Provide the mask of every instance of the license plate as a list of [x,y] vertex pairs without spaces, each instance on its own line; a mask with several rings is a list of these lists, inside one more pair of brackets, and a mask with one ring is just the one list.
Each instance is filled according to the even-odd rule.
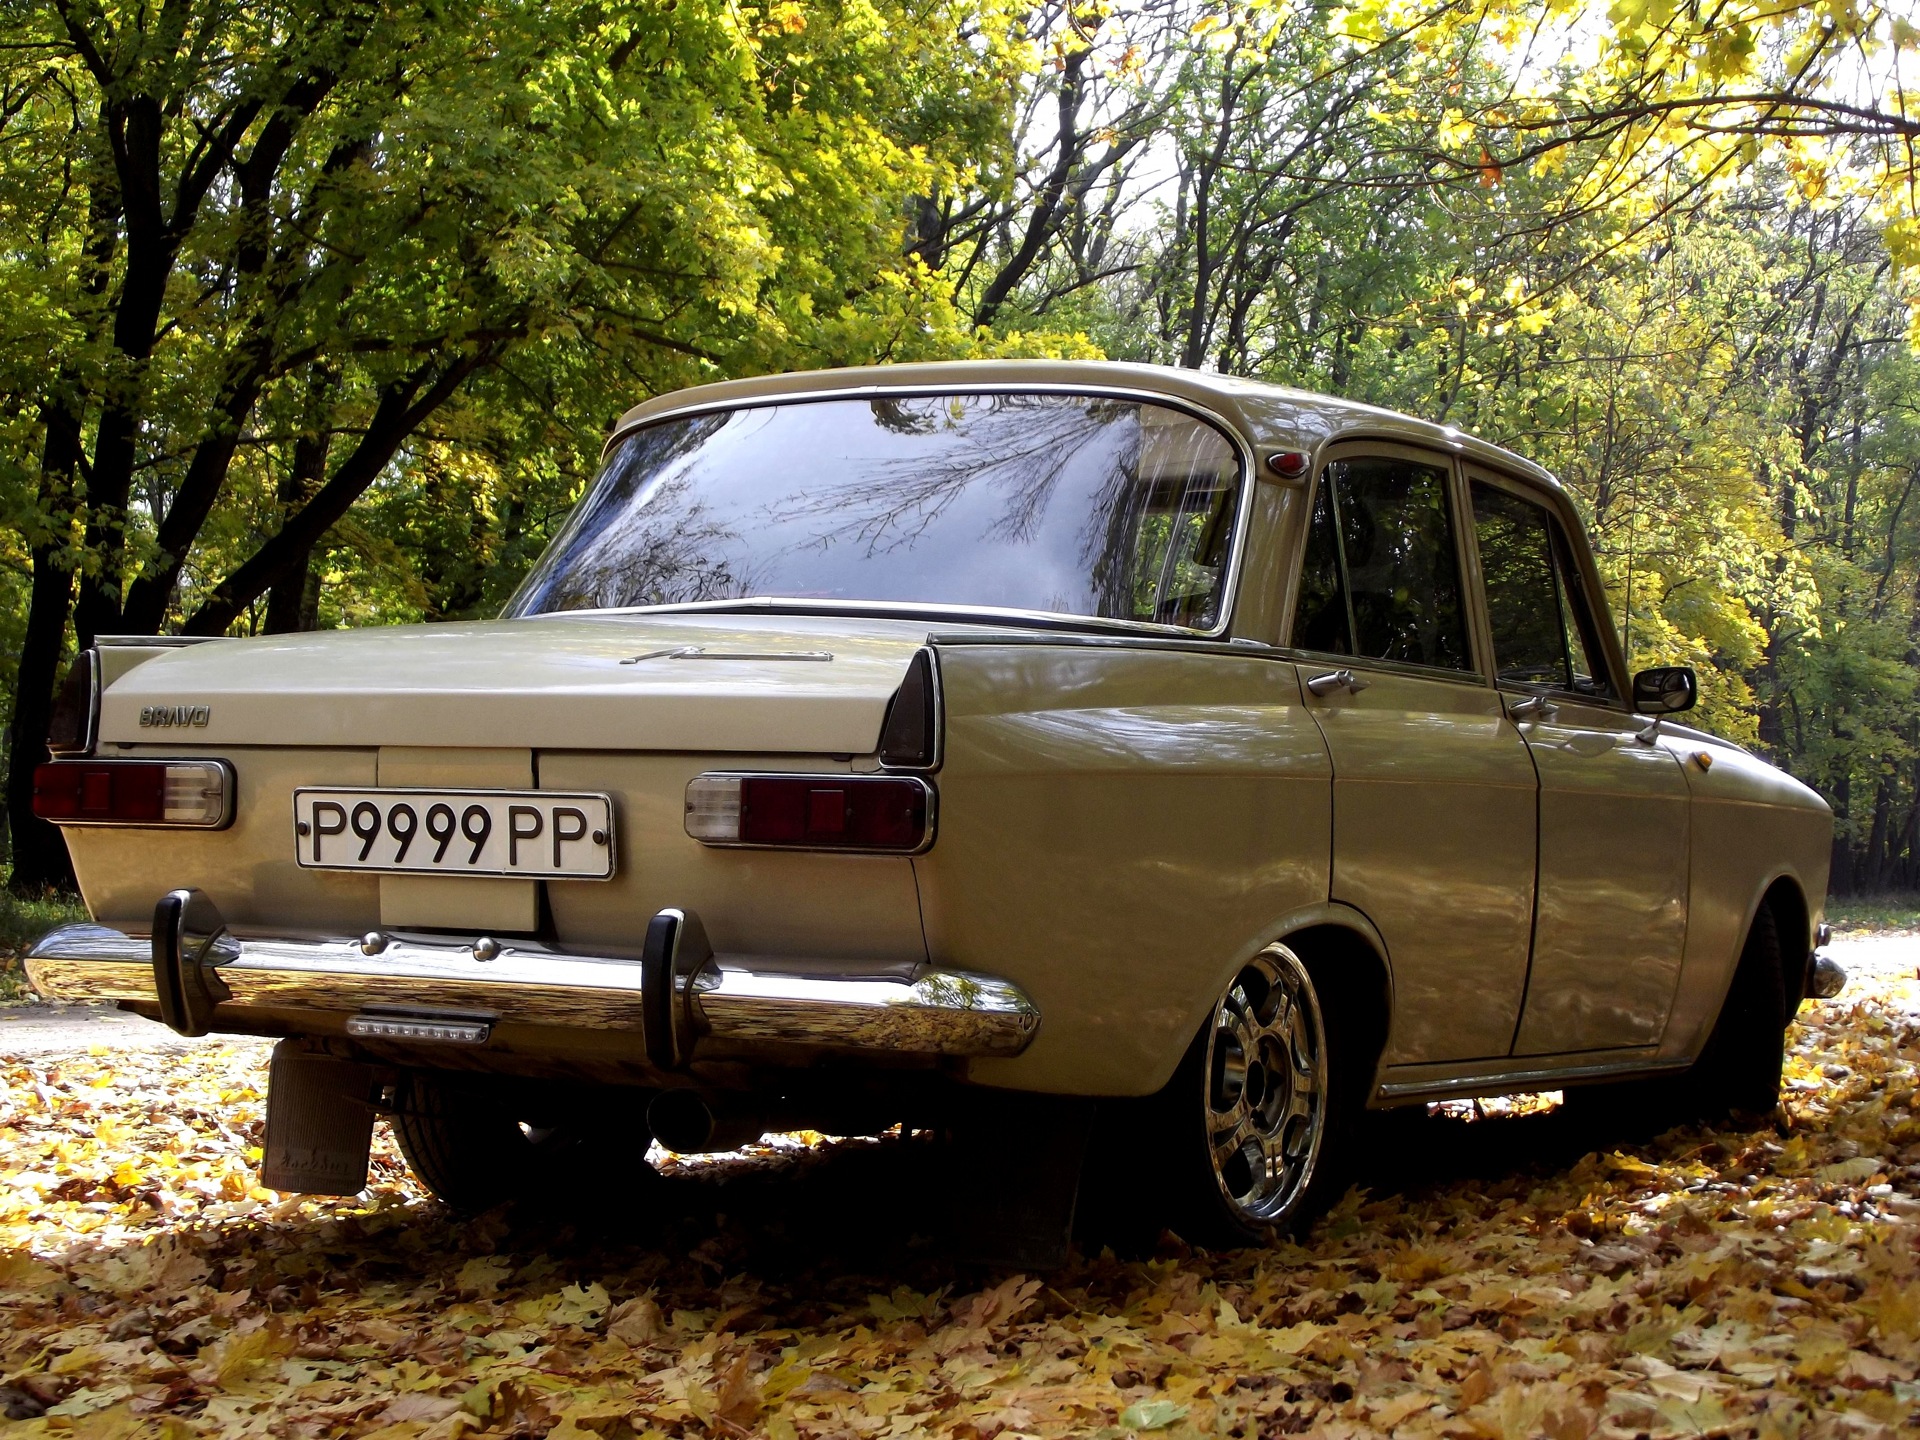
[[301,789],[294,792],[294,825],[297,862],[305,868],[504,877],[610,878],[614,871],[614,837],[611,800],[605,794],[411,789]]

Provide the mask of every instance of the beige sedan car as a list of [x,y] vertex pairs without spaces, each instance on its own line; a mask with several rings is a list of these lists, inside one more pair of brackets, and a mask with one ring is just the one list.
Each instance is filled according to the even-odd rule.
[[43,995],[114,1001],[180,1029],[285,1036],[274,1055],[265,1182],[348,1194],[364,1184],[371,1117],[386,1111],[423,1182],[455,1205],[483,1206],[553,1179],[564,1154],[712,1149],[792,1124],[856,1133],[954,1112],[1085,1127],[1091,1098],[1163,1147],[1166,1218],[1194,1238],[1256,1240],[1309,1214],[1340,1188],[1367,1108],[1574,1086],[1673,1097],[1676,1113],[1772,1108],[1788,1018],[1842,977],[1817,951],[1831,820],[1817,795],[1742,748],[1669,719],[1695,700],[1691,671],[1627,672],[1575,508],[1551,476],[1515,455],[1452,430],[1341,400],[1185,371],[1105,364],[1010,362],[884,367],[715,384],[646,402],[619,422],[598,479],[498,621],[224,640],[105,638],[75,665],[35,793],[39,813],[63,826],[93,921],[48,934],[27,962]]

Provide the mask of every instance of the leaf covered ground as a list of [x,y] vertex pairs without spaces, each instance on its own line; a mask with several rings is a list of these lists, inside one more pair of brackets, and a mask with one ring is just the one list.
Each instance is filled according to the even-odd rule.
[[1483,1119],[1466,1107],[1405,1123],[1380,1170],[1300,1246],[1207,1255],[1167,1237],[1150,1258],[1088,1257],[1045,1277],[988,1272],[945,1262],[915,1227],[925,1199],[912,1144],[781,1139],[717,1164],[668,1163],[660,1186],[605,1197],[592,1222],[502,1215],[458,1222],[416,1189],[382,1133],[371,1191],[353,1201],[284,1197],[256,1186],[266,1047],[216,1042],[183,1054],[120,1052],[0,1062],[0,1304],[7,1312],[0,1394],[17,1435],[126,1436],[744,1436],[1277,1435],[1456,1437],[1878,1436],[1913,1432],[1920,1409],[1920,990],[1906,957],[1857,979],[1844,1002],[1808,1007],[1795,1030],[1783,1120],[1763,1131],[1678,1130],[1647,1141],[1588,1147],[1563,1112]]

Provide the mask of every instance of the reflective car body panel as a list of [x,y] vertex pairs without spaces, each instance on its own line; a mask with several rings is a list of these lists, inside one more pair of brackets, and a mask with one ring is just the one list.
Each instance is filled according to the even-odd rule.
[[[1526,746],[1487,685],[1466,679],[1402,673],[1355,663],[1351,668],[1367,685],[1357,693],[1337,690],[1310,702],[1331,753],[1334,776],[1332,898],[1366,914],[1379,929],[1392,958],[1396,1008],[1385,1057],[1387,1065],[1506,1055],[1525,996],[1534,895],[1536,785]],[[1327,667],[1302,667],[1309,678]]]
[[1217,986],[1270,939],[1274,917],[1326,899],[1330,833],[1328,763],[1319,733],[1303,707],[1294,666],[1270,657],[1233,652],[983,641],[939,646],[948,725],[939,841],[916,861],[931,956],[942,964],[962,955],[986,957],[1032,997],[1044,1018],[1034,1044],[1018,1059],[975,1062],[969,1073],[981,1082],[1038,1090],[1118,1094],[1150,1093],[1170,1076]]
[[[1667,719],[1652,727],[1623,702],[1631,681],[1611,623],[1586,636],[1588,673],[1548,683],[1510,663],[1512,641],[1484,595],[1493,558],[1474,537],[1473,484],[1486,482],[1550,515],[1564,536],[1555,573],[1601,618],[1611,613],[1571,500],[1539,467],[1458,431],[1327,397],[1155,367],[1024,361],[890,367],[726,382],[648,401],[621,419],[609,447],[659,419],[802,398],[1014,391],[1143,397],[1221,426],[1245,468],[1217,626],[829,596],[746,598],[360,632],[104,648],[98,755],[224,759],[235,773],[234,823],[218,832],[75,826],[66,833],[89,908],[100,925],[137,940],[165,891],[202,889],[237,933],[331,938],[388,930],[461,945],[499,936],[610,961],[641,960],[652,918],[697,913],[720,973],[821,995],[842,981],[944,994],[988,976],[1038,1013],[1019,1042],[921,1057],[960,1083],[1085,1095],[1145,1095],[1168,1081],[1224,984],[1266,944],[1335,929],[1378,966],[1388,1006],[1377,1102],[1528,1088],[1683,1065],[1704,1045],[1758,906],[1791,892],[1786,958],[1805,957],[1824,902],[1831,815],[1813,792],[1738,747]],[[618,859],[612,879],[491,879],[301,869],[293,859],[292,791],[302,786],[549,790],[610,796]],[[1459,576],[1459,633],[1445,665],[1366,652],[1360,631],[1383,606],[1422,604],[1419,594],[1354,599],[1357,571],[1344,570],[1346,639],[1302,631],[1302,617],[1328,595],[1306,556],[1335,461],[1417,462],[1441,477]],[[922,655],[933,695],[935,753],[904,763],[938,798],[921,854],[710,846],[689,832],[688,789],[701,776],[762,772],[832,778],[889,769],[882,738]],[[741,1086],[820,1055],[736,1039],[701,1083]],[[643,1085],[663,1078],[638,1038],[581,1037],[579,1046]],[[126,956],[91,934],[40,970],[59,994],[96,954]],[[270,1033],[298,1030],[300,1010],[281,990]],[[565,1055],[565,1018],[541,1029],[546,1060]],[[217,1012],[227,1029],[256,1023],[236,1002]],[[1355,547],[1364,527],[1341,511],[1340,546]],[[186,708],[184,728],[141,723]],[[899,1057],[836,1053],[837,1065]]]
[[1513,1048],[1518,1055],[1539,1055],[1657,1044],[1681,973],[1687,928],[1692,832],[1687,779],[1669,750],[1636,739],[1646,722],[1611,709],[1565,702],[1553,718],[1535,718],[1520,725],[1540,778],[1539,898],[1526,1013]]
[[1789,776],[1737,746],[1697,730],[1663,721],[1657,743],[1679,762],[1690,792],[1692,827],[1686,954],[1661,1047],[1666,1056],[1692,1056],[1703,1045],[1730,983],[1742,941],[1768,889],[1782,879],[1807,900],[1806,932],[1781,935],[1782,955],[1790,962],[1808,952],[1824,901],[1831,845],[1831,813],[1823,800]]

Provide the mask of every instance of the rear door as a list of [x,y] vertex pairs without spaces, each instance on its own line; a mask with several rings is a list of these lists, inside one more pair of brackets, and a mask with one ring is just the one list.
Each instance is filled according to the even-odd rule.
[[1525,986],[1534,885],[1536,780],[1528,752],[1471,648],[1460,562],[1458,480],[1451,457],[1385,443],[1343,446],[1330,452],[1320,471],[1291,643],[1299,651],[1307,701],[1328,746],[1334,774],[1331,897],[1368,915],[1386,943],[1396,997],[1386,1063],[1399,1064],[1505,1056],[1510,1048]]
[[1677,985],[1686,932],[1690,813],[1687,781],[1674,757],[1662,746],[1637,738],[1648,726],[1621,702],[1599,636],[1596,608],[1559,517],[1512,482],[1470,468],[1468,478],[1476,553],[1498,688],[1530,751],[1539,776],[1539,874],[1531,972],[1513,1053],[1535,1056],[1657,1044]]

